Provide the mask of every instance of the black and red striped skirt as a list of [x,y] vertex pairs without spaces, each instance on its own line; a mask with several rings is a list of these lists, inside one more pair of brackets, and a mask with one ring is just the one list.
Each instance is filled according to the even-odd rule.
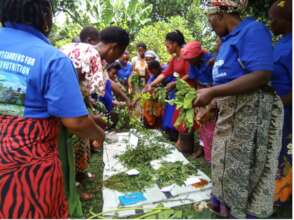
[[58,149],[57,144],[59,129],[59,122],[55,119],[26,119],[21,117],[0,115],[0,218],[68,218],[68,208],[64,190],[64,183],[63,174],[60,161],[58,155]]

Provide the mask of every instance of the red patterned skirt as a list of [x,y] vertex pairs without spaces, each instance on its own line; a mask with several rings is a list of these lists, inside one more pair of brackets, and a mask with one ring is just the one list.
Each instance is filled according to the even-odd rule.
[[58,154],[57,139],[58,141],[59,122],[54,119],[25,119],[21,117],[0,115],[0,218],[68,218],[68,208],[64,190],[64,182],[62,169]]

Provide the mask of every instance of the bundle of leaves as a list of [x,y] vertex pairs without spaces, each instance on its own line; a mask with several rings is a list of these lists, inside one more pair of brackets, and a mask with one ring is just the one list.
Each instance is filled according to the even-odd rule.
[[140,78],[141,77],[137,74],[133,74],[132,76],[131,74],[131,83],[134,88],[142,88],[144,85]]
[[118,120],[116,124],[115,129],[119,130],[126,129],[130,128],[130,115],[127,107],[121,107],[119,108],[115,108],[114,111],[115,112],[118,114]]
[[125,153],[119,156],[119,160],[127,167],[131,169],[132,168],[134,168],[142,166],[150,167],[150,162],[153,160],[159,159],[166,155],[170,153],[170,149],[168,149],[164,147],[157,143],[151,143],[153,142],[146,144],[141,140],[140,140],[137,147],[135,148],[128,147],[128,148]]
[[148,92],[142,92],[144,93],[139,93],[135,94],[134,98],[133,98],[135,101],[140,103],[141,107],[143,107],[145,102],[149,100],[151,100],[152,97],[150,93]]
[[176,105],[176,108],[181,111],[180,112],[179,116],[176,121],[175,123],[175,127],[177,127],[183,124],[190,132],[194,124],[194,119],[195,113],[193,107],[193,102],[197,97],[197,93],[195,89],[189,86],[187,82],[183,80],[178,78],[176,82],[176,92],[175,99],[168,101],[171,105]]
[[130,128],[132,128],[142,132],[143,132],[147,129],[144,126],[144,125],[140,117],[141,116],[136,115],[134,112],[130,112],[130,120],[129,125],[130,123]]
[[154,95],[154,99],[158,102],[162,104],[165,104],[167,95],[167,91],[166,90],[164,87],[158,87],[155,91]]
[[143,124],[140,119],[133,113],[135,112],[129,111],[130,110],[126,107],[118,107],[120,108],[115,108],[114,111],[117,115],[118,120],[115,126],[116,131],[117,130],[121,130],[133,128],[139,130],[143,130]]
[[97,113],[106,115],[108,112],[105,106],[102,102],[98,100],[95,104],[95,105],[88,108],[89,111],[94,114]]
[[145,189],[151,186],[155,183],[152,173],[149,168],[140,168],[139,171],[139,175],[133,176],[129,176],[128,174],[124,173],[120,173],[112,176],[108,179],[104,181],[104,186],[110,189],[115,190],[121,192],[141,192]]
[[156,176],[157,182],[160,187],[161,188],[175,183],[176,184],[180,186],[184,184],[185,180],[190,176],[194,174],[195,174],[196,170],[194,166],[190,163],[186,165],[179,161],[175,162],[166,162],[162,163],[160,168],[156,171]]

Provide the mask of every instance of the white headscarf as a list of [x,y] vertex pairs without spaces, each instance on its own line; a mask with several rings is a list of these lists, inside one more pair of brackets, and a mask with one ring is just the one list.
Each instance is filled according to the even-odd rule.
[[158,61],[159,61],[159,57],[158,56],[154,51],[150,50],[145,52],[145,57],[149,57],[153,58]]

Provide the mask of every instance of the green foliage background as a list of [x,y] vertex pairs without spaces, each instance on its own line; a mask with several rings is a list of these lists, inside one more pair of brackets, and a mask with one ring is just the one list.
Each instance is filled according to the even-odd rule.
[[187,42],[193,39],[192,31],[189,28],[187,20],[186,21],[183,17],[177,16],[175,17],[170,17],[168,21],[158,21],[152,24],[146,26],[141,29],[135,37],[134,41],[131,46],[130,49],[132,51],[132,55],[135,55],[136,51],[135,50],[135,45],[140,42],[145,42],[148,48],[149,50],[149,48],[153,50],[158,54],[161,59],[162,62],[166,62],[170,59],[170,55],[166,52],[165,43],[165,37],[167,33],[176,29],[180,30],[184,35]]
[[[50,37],[54,44],[59,47],[72,41],[73,38],[78,36],[80,31],[83,26],[92,25],[96,27],[100,30],[110,25],[116,25],[126,29],[130,32],[132,40],[130,47],[128,48],[132,55],[136,55],[136,49],[135,45],[139,42],[145,42],[149,48],[155,51],[161,58],[161,62],[166,62],[170,59],[170,55],[166,51],[164,43],[165,35],[169,32],[177,29],[183,32],[187,42],[193,39],[199,40],[207,50],[213,51],[215,43],[215,35],[208,25],[207,17],[200,8],[201,0],[75,0],[53,0],[54,8],[56,15],[61,12],[65,14],[67,18],[65,23],[61,26],[54,26],[52,33]],[[242,16],[252,16],[266,23],[267,23],[267,11],[274,0],[249,0],[249,6]]]

